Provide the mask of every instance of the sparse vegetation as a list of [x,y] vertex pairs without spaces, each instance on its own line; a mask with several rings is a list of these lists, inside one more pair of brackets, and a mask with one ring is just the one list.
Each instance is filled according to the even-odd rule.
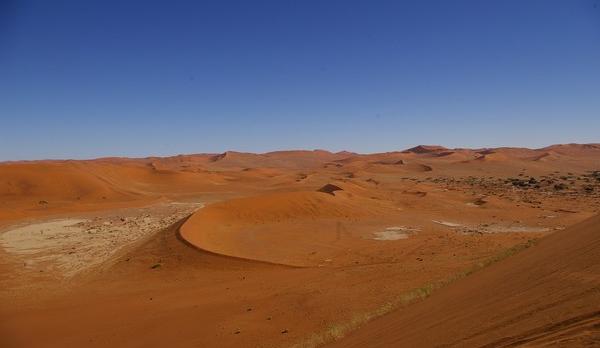
[[564,190],[568,188],[568,186],[566,184],[562,183],[557,183],[559,184],[555,184],[554,187],[555,190]]
[[326,329],[319,333],[315,333],[305,340],[294,345],[293,348],[308,348],[317,347],[330,342],[341,339],[348,333],[356,329],[362,325],[376,318],[380,317],[398,309],[418,301],[424,300],[437,290],[460,279],[470,275],[493,264],[505,259],[537,244],[538,240],[530,239],[525,243],[516,245],[501,252],[489,258],[482,260],[463,272],[458,273],[446,279],[440,281],[425,284],[406,293],[400,295],[396,298],[385,303],[372,311],[354,315],[349,321],[330,324]]

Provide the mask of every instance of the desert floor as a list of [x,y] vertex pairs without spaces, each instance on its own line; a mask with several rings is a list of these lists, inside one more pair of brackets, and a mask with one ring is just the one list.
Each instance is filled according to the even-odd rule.
[[[476,150],[421,146],[405,151],[365,155],[319,151],[287,151],[259,154],[231,152],[142,159],[108,158],[85,161],[0,162],[0,342],[3,347],[147,347],[158,346],[205,347],[312,347],[330,344],[345,346],[508,346],[514,343],[579,345],[597,343],[600,312],[599,234],[600,188],[600,144],[570,144],[539,149],[505,148]],[[551,325],[581,317],[586,324],[570,331]],[[481,322],[494,323],[472,335]],[[564,287],[573,291],[552,291]]]

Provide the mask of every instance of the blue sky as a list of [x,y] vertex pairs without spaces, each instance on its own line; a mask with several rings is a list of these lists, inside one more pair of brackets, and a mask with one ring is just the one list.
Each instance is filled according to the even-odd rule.
[[164,155],[232,150],[257,152],[299,148],[373,152],[397,150],[424,143],[458,147],[517,146],[537,147],[564,142],[600,142],[600,4],[599,0],[345,1],[18,1],[0,0],[0,160]]

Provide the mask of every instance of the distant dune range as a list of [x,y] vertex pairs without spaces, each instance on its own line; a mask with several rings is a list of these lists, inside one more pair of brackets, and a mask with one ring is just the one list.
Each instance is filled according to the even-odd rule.
[[331,153],[323,150],[307,151],[281,151],[262,154],[243,153],[230,151],[220,154],[183,155],[161,158],[155,157],[138,159],[118,158],[105,158],[93,160],[20,161],[0,163],[0,199],[4,208],[0,219],[20,218],[26,215],[40,215],[56,213],[67,207],[71,209],[97,209],[121,202],[148,202],[169,195],[219,190],[219,186],[227,185],[243,192],[245,184],[254,184],[258,181],[268,181],[268,188],[273,189],[294,181],[300,182],[311,190],[328,182],[330,173],[339,173],[349,178],[357,174],[379,173],[410,174],[440,171],[452,175],[459,175],[466,172],[487,173],[500,176],[514,172],[514,168],[526,168],[532,172],[546,172],[555,168],[569,168],[574,171],[599,167],[600,144],[571,144],[567,145],[555,145],[540,149],[512,148],[480,149],[449,149],[439,146],[418,146],[404,151],[374,154],[358,154],[347,152]]

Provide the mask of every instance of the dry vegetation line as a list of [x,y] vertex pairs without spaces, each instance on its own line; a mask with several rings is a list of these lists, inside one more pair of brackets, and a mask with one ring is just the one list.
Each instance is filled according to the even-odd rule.
[[11,227],[0,235],[0,245],[11,255],[23,263],[22,273],[48,272],[59,277],[69,278],[79,273],[104,263],[112,257],[119,251],[137,241],[152,235],[157,232],[188,216],[204,205],[197,203],[181,203],[174,202],[136,209],[126,209],[107,216],[98,216],[91,218],[72,218],[40,222],[32,224]]
[[399,295],[372,311],[364,313],[357,313],[350,321],[336,323],[329,325],[324,331],[316,333],[292,346],[294,348],[316,348],[342,339],[348,334],[370,321],[385,315],[393,311],[425,299],[438,290],[458,280],[468,276],[489,266],[495,263],[505,259],[537,244],[537,240],[530,240],[526,243],[517,245],[507,249],[487,259],[472,266],[471,268],[440,281],[425,284],[408,292]]

